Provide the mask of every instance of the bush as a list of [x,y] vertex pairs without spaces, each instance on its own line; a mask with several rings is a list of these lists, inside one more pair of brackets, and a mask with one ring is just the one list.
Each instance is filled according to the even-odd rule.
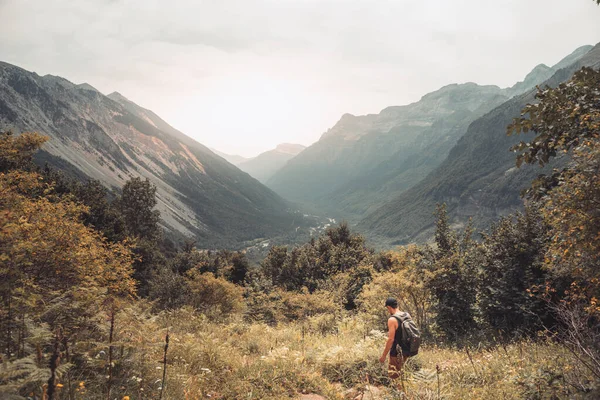
[[187,303],[198,310],[215,319],[219,319],[236,314],[240,314],[244,311],[245,307],[242,288],[222,278],[217,278],[211,273],[199,273],[195,271],[188,274],[187,284],[189,288]]
[[386,297],[395,297],[398,301],[400,309],[409,313],[422,331],[428,331],[430,322],[432,318],[432,301],[430,293],[425,287],[423,281],[415,281],[409,269],[396,272],[386,272],[376,275],[371,283],[365,286],[357,301],[360,311],[366,314],[372,323],[374,328],[386,327],[386,322],[389,316],[384,305]]

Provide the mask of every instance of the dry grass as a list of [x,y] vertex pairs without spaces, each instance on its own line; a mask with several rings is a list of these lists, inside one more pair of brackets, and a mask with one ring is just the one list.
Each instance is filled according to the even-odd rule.
[[[283,324],[276,327],[239,320],[220,324],[213,323],[191,310],[183,309],[143,321],[133,322],[120,333],[123,342],[135,332],[147,332],[143,349],[138,345],[125,362],[140,383],[124,384],[116,395],[139,399],[141,387],[146,396],[154,398],[162,383],[162,346],[167,326],[171,337],[168,358],[167,382],[163,399],[294,399],[301,393],[318,393],[329,399],[344,399],[364,391],[368,383],[378,386],[381,398],[396,399],[545,399],[584,398],[585,390],[592,390],[595,383],[592,375],[562,346],[543,339],[487,349],[460,350],[424,345],[420,355],[409,361],[403,381],[392,384],[387,380],[384,368],[377,360],[386,338],[383,332],[370,329],[359,316],[335,322],[335,329],[325,332],[319,316],[303,322]],[[396,386],[405,388],[397,391]]]

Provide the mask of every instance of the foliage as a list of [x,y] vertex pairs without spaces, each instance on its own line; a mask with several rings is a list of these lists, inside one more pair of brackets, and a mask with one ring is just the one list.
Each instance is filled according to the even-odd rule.
[[353,277],[352,282],[346,282],[343,304],[350,309],[355,307],[354,302],[363,285],[370,280],[371,272],[368,266],[372,264],[373,256],[373,251],[366,247],[365,240],[362,236],[352,233],[346,223],[341,223],[339,226],[327,229],[325,233],[319,237],[302,246],[289,250],[283,247],[273,247],[261,264],[262,273],[270,279],[272,284],[288,290],[300,291],[304,286],[311,292],[328,285],[327,281],[341,274],[348,274]]
[[153,210],[157,203],[156,196],[156,187],[152,185],[148,179],[145,180],[135,177],[128,180],[122,189],[122,193],[116,204],[120,211],[123,217],[127,234],[131,237],[138,238],[142,238],[153,241],[159,238],[161,234],[159,226],[160,215],[158,211]]
[[[6,381],[19,390],[40,390],[43,379],[51,371],[41,369],[50,353],[54,353],[53,359],[65,359],[54,368],[56,376],[65,375],[70,379],[70,368],[74,365],[73,350],[84,338],[89,341],[98,338],[99,314],[113,313],[121,301],[133,298],[136,292],[136,283],[132,278],[133,257],[128,242],[109,242],[99,233],[83,223],[82,218],[88,208],[75,201],[74,195],[59,192],[41,175],[28,166],[34,148],[45,141],[35,135],[24,134],[17,139],[3,138],[1,163],[8,169],[0,173],[0,286],[1,305],[0,316],[4,328],[1,343],[13,371]],[[49,393],[56,388],[52,385],[48,389]],[[14,151],[24,153],[18,156]]]
[[512,148],[514,152],[523,152],[517,156],[517,167],[524,163],[537,163],[543,165],[549,162],[550,158],[555,157],[561,152],[566,152],[581,145],[585,145],[586,141],[598,139],[598,131],[600,127],[600,71],[585,67],[576,73],[570,81],[561,84],[556,88],[539,89],[536,98],[540,102],[533,104],[528,104],[522,111],[522,116],[515,119],[507,129],[509,134],[526,133],[530,131],[536,132],[537,136],[532,141],[522,142]]
[[[377,254],[344,223],[296,248],[273,247],[257,269],[252,266],[244,252],[197,250],[189,240],[179,252],[163,250],[153,185],[149,181],[131,180],[113,202],[96,182],[76,186],[47,171],[38,173],[29,169],[29,155],[15,156],[8,138],[0,149],[14,158],[0,174],[0,317],[3,329],[0,338],[5,355],[0,366],[1,392],[41,397],[50,375],[49,358],[62,360],[55,373],[62,398],[154,398],[164,391],[166,398],[296,398],[300,392],[316,392],[332,398],[355,397],[377,388],[383,396],[425,398],[447,397],[570,398],[597,393],[597,322],[598,202],[598,148],[596,138],[588,137],[573,149],[573,162],[541,200],[539,209],[530,204],[525,213],[503,218],[477,243],[470,223],[460,232],[453,230],[444,205],[438,207],[435,245],[410,246]],[[401,394],[383,372],[377,358],[385,340],[385,297],[396,296],[426,335],[422,354],[407,364]],[[523,341],[523,332],[531,335],[553,325],[556,315],[567,330],[552,340]],[[143,289],[153,301],[137,299],[134,269]],[[166,365],[160,363],[166,333],[171,339]],[[567,299],[558,288],[565,282],[572,282]],[[494,342],[499,329],[512,344]],[[476,350],[468,339],[485,339]],[[137,208],[147,217],[141,219],[134,213]],[[457,352],[448,345],[460,345],[464,350]],[[164,366],[169,369],[163,382]]]
[[546,301],[536,293],[553,279],[543,266],[546,246],[548,229],[538,209],[534,206],[528,206],[523,214],[519,213],[514,216],[505,217],[491,227],[491,232],[485,235],[481,248],[482,252],[478,302],[482,318],[488,326],[501,333],[503,337],[510,339],[518,338],[526,334],[535,332],[554,325],[554,319]]
[[[600,139],[585,141],[585,145],[575,150],[573,158],[573,166],[563,172],[558,185],[544,198],[542,211],[551,228],[551,240],[547,255],[547,266],[561,275],[571,275],[578,279],[591,281],[599,278],[600,254]],[[600,127],[596,132],[600,136]]]
[[432,275],[430,261],[430,248],[421,249],[413,245],[401,249],[397,252],[389,254],[391,264],[387,270],[379,273],[375,276],[372,282],[365,286],[358,298],[359,310],[368,315],[378,326],[385,327],[388,317],[387,312],[383,304],[384,299],[388,297],[394,297],[398,300],[400,309],[409,312],[415,322],[424,333],[430,331],[430,323],[434,316],[432,308],[434,304],[432,296],[426,284]]
[[432,274],[427,281],[427,287],[434,299],[435,321],[438,327],[450,341],[455,342],[459,340],[464,340],[476,329],[476,299],[477,253],[471,237],[473,231],[468,227],[460,241],[456,238],[456,234],[449,228],[447,219],[445,205],[440,205],[437,209],[436,241],[437,247],[434,257],[435,262],[432,270]]
[[32,159],[34,154],[49,138],[35,133],[26,133],[16,136],[9,132],[0,131],[0,172],[4,172],[16,169],[33,169],[33,164]]
[[236,285],[221,278],[216,277],[211,273],[201,273],[193,270],[188,273],[187,287],[189,291],[187,295],[188,299],[187,303],[202,312],[215,318],[238,314],[240,314],[244,309],[243,289]]
[[[554,89],[540,89],[537,95],[540,103],[527,105],[518,119],[509,127],[509,133],[533,130],[538,134],[533,141],[520,143],[515,149],[523,152],[516,161],[529,163],[538,162],[543,164],[560,153],[570,152],[573,158],[562,168],[557,170],[550,176],[544,176],[533,183],[528,195],[541,201],[543,215],[550,227],[550,242],[546,256],[546,265],[551,271],[584,284],[579,286],[591,302],[600,292],[600,286],[597,282],[598,276],[600,242],[599,213],[600,192],[598,186],[600,175],[600,72],[589,68],[583,68],[575,74],[571,80]],[[570,295],[576,297],[582,294],[571,291]]]

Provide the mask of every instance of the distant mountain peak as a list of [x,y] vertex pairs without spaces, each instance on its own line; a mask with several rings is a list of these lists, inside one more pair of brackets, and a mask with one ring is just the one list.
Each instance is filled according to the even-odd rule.
[[557,71],[560,69],[567,67],[571,65],[589,52],[595,47],[591,45],[585,45],[578,48],[570,54],[564,58],[552,67],[553,71]]
[[290,160],[303,151],[306,147],[299,144],[285,143],[281,143],[274,149],[264,152],[253,158],[245,161],[237,165],[240,169],[263,183],[267,181]]
[[115,91],[106,96],[118,102],[124,101],[128,102],[132,102],[130,100],[117,91]]
[[578,48],[553,66],[551,68],[545,64],[539,64],[532,69],[532,71],[527,74],[524,80],[517,83],[510,88],[506,89],[507,93],[511,96],[516,96],[526,92],[550,78],[553,74],[559,70],[570,66],[588,53],[594,46],[586,45]]
[[101,92],[94,87],[87,83],[83,83],[76,86],[78,87],[78,88],[86,90],[90,90],[101,94]]
[[299,153],[306,148],[306,146],[299,144],[286,143],[282,143],[278,145],[277,145],[275,149],[277,151],[283,153],[295,155]]
[[219,156],[223,158],[230,163],[237,166],[240,164],[249,160],[250,159],[239,155],[234,155],[225,153],[218,150],[214,148],[210,148],[211,151]]

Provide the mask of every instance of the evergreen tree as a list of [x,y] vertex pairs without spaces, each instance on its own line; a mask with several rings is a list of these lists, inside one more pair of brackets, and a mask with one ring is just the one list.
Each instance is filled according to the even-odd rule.
[[154,209],[157,203],[156,196],[156,187],[152,185],[148,179],[144,180],[138,177],[134,177],[125,183],[122,189],[122,194],[116,203],[124,221],[126,231],[128,235],[133,238],[140,238],[155,242],[161,237],[161,230],[159,225],[160,217],[160,212]]
[[435,300],[436,322],[438,326],[450,341],[456,342],[467,338],[476,327],[476,254],[471,237],[472,229],[468,228],[460,244],[456,238],[456,234],[449,228],[445,204],[437,207],[436,212],[437,220],[435,237],[437,246],[432,274],[427,282],[427,286]]

